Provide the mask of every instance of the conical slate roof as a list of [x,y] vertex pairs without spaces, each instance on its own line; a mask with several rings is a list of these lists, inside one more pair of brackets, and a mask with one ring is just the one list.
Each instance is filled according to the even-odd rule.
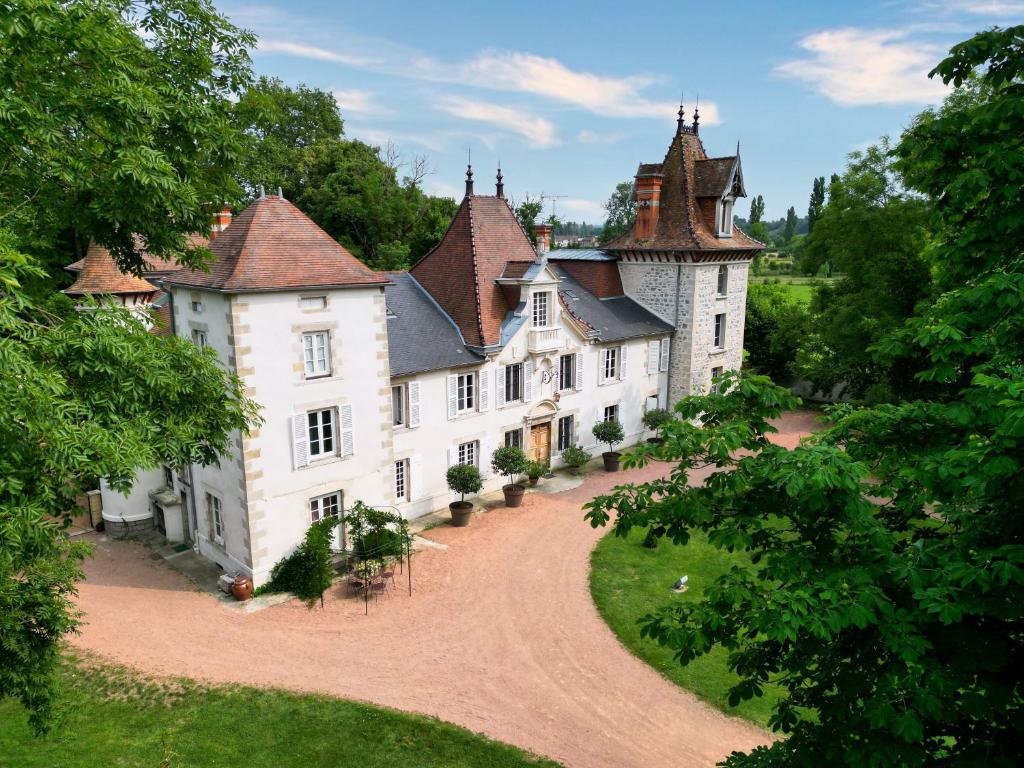
[[231,292],[295,290],[302,289],[384,285],[389,282],[387,276],[371,269],[358,260],[290,202],[279,196],[265,196],[256,200],[239,215],[209,245],[214,258],[208,272],[180,269],[165,278],[168,283]]
[[81,265],[78,276],[74,283],[62,292],[71,295],[101,295],[154,293],[159,289],[143,278],[122,272],[107,249],[94,242],[89,245],[85,258],[75,264]]

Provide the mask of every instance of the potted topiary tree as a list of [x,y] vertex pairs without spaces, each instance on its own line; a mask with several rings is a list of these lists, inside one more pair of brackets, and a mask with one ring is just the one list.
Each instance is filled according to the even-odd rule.
[[624,438],[623,428],[619,422],[613,419],[599,422],[595,424],[592,430],[594,436],[598,441],[609,445],[609,451],[602,454],[606,472],[612,472],[618,471],[620,454],[614,450],[615,444],[620,443]]
[[526,472],[528,462],[527,457],[520,447],[512,445],[507,445],[499,448],[493,454],[491,464],[493,470],[497,473],[509,477],[509,483],[502,487],[507,507],[520,507],[526,487],[515,483],[514,476]]
[[591,454],[582,448],[576,445],[572,445],[561,452],[561,458],[570,469],[570,472],[574,475],[579,475],[581,467],[585,466],[591,459]]
[[448,487],[453,491],[462,495],[460,500],[449,504],[452,520],[452,525],[456,527],[463,527],[469,524],[470,519],[473,509],[473,504],[465,500],[465,494],[478,492],[482,486],[482,482],[479,470],[475,465],[455,464],[448,468],[446,478]]
[[643,416],[642,421],[645,427],[656,433],[654,437],[648,438],[647,442],[653,444],[660,444],[663,440],[661,432],[662,427],[672,419],[672,415],[667,409],[657,408],[647,411]]

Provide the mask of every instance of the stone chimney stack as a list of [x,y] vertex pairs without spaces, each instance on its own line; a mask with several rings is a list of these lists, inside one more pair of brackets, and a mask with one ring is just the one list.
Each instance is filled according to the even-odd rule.
[[664,176],[659,172],[652,172],[641,165],[637,174],[635,184],[636,208],[636,224],[635,235],[638,240],[650,239],[654,235],[659,218],[661,191]]
[[551,243],[551,238],[553,229],[551,225],[547,223],[536,223],[535,228],[537,239],[537,250],[538,254],[544,254],[550,251]]

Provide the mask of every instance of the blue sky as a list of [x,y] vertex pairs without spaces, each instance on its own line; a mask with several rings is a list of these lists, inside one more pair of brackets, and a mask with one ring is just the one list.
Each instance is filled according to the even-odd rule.
[[[348,135],[380,145],[392,140],[405,162],[426,155],[432,172],[423,183],[428,191],[461,199],[467,151],[471,147],[478,193],[490,193],[499,156],[509,196],[565,196],[553,202],[560,218],[603,222],[602,204],[617,182],[631,178],[639,162],[660,162],[672,135],[681,90],[689,119],[699,93],[702,137],[710,155],[730,154],[740,141],[748,194],[764,194],[768,218],[779,218],[791,204],[804,214],[813,177],[842,169],[847,153],[872,143],[883,134],[897,135],[917,111],[942,99],[944,88],[925,75],[950,46],[982,28],[1024,20],[1024,0],[955,0],[947,2],[620,2],[433,2],[295,0],[257,4],[220,4],[223,13],[261,37],[253,56],[257,72],[333,91],[340,103]],[[736,207],[745,216],[747,202]]]

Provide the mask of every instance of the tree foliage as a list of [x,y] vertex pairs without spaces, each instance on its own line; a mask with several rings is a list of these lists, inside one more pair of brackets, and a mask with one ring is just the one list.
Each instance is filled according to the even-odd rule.
[[745,365],[755,371],[766,375],[776,382],[786,382],[795,375],[793,366],[810,327],[810,315],[805,305],[794,297],[783,285],[770,283],[753,283],[748,286],[744,332],[744,348],[748,355]]
[[816,222],[821,215],[825,202],[826,193],[824,177],[818,177],[813,180],[812,189],[809,201],[807,218],[808,234],[810,236]]
[[94,487],[96,478],[103,476],[114,489],[127,492],[139,469],[212,463],[232,449],[232,435],[256,421],[256,405],[244,397],[241,381],[223,372],[211,350],[201,350],[183,338],[154,336],[140,320],[123,309],[99,305],[91,311],[57,317],[43,310],[23,293],[20,283],[24,276],[42,272],[17,250],[11,234],[0,231],[0,434],[0,594],[0,696],[17,696],[29,710],[34,725],[42,730],[50,719],[59,642],[78,625],[72,602],[85,548],[69,541],[63,529],[74,507],[75,497]]
[[626,231],[634,223],[636,216],[636,204],[633,193],[633,181],[625,181],[616,185],[615,189],[604,206],[607,216],[600,239],[602,243],[606,243],[614,239]]
[[[91,237],[108,247],[124,269],[139,271],[143,262],[137,245],[158,256],[176,256],[188,266],[203,263],[208,251],[188,247],[187,234],[208,231],[213,211],[239,195],[234,177],[242,146],[240,132],[231,124],[230,98],[244,88],[250,77],[248,49],[254,42],[253,36],[234,27],[205,0],[25,0],[0,6],[0,225],[18,234],[23,247],[49,265],[64,266],[69,251],[82,253]],[[44,274],[34,278],[49,287]]]
[[789,244],[796,234],[799,221],[795,211],[795,208],[791,206],[787,211],[785,223],[781,236],[781,240],[783,244]]
[[[987,100],[950,113],[928,112],[906,132],[895,150],[906,183],[935,201],[927,258],[941,292],[876,348],[880,357],[916,355],[923,361],[917,378],[932,385],[928,398],[864,408],[836,407],[830,427],[791,451],[769,442],[770,419],[796,404],[791,395],[755,375],[733,380],[725,393],[682,400],[656,456],[680,462],[678,472],[650,483],[622,486],[588,504],[592,524],[614,523],[620,535],[634,526],[660,526],[675,544],[685,544],[693,530],[704,531],[713,546],[750,553],[750,566],[737,566],[705,589],[702,599],[672,603],[643,621],[643,633],[675,649],[682,664],[720,644],[729,649],[729,665],[741,677],[731,694],[734,701],[759,695],[770,680],[787,690],[771,721],[787,738],[725,760],[726,766],[1016,766],[1024,760],[1019,728],[1024,712],[1024,683],[1018,661],[1024,649],[1024,528],[1019,511],[1024,503],[1024,309],[1024,221],[1021,180],[1024,176],[1024,27],[982,33],[955,48],[935,71],[945,82],[960,82],[976,71],[993,90]],[[687,486],[686,471],[708,465],[718,469],[699,487]]]
[[340,523],[340,518],[328,517],[312,524],[307,530],[303,541],[296,549],[273,566],[268,583],[261,588],[260,592],[289,592],[305,602],[310,610],[318,600],[323,607],[323,593],[330,588],[333,579],[332,548],[335,530]]
[[762,221],[765,210],[765,203],[762,195],[757,195],[752,199],[748,219],[749,224],[754,224]]

